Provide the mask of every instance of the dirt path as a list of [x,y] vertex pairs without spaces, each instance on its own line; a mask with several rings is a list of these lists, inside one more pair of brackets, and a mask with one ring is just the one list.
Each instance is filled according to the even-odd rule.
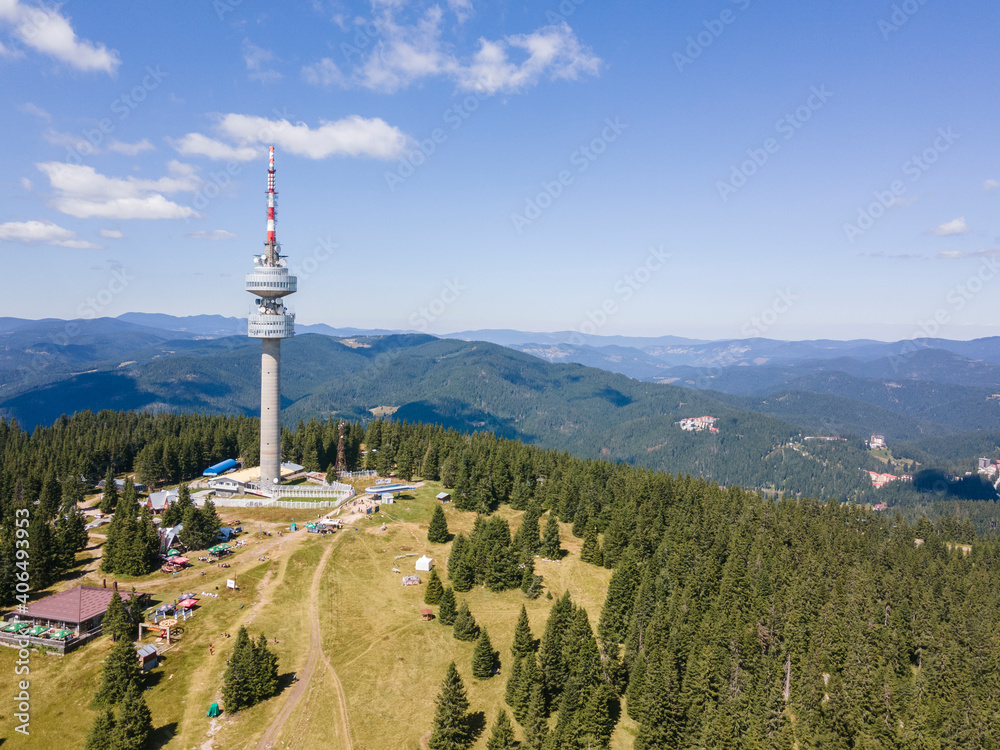
[[347,750],[352,748],[346,700],[340,680],[322,648],[322,632],[320,627],[318,602],[320,585],[327,561],[333,549],[332,545],[325,550],[315,570],[310,590],[309,610],[310,622],[310,646],[309,655],[305,669],[291,689],[284,705],[279,713],[256,746],[257,750],[268,750],[276,740],[307,689],[321,658],[332,675],[341,717],[342,736]]

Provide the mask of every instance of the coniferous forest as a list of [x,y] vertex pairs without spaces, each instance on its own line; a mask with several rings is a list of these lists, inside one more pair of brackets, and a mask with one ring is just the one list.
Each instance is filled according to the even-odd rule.
[[[495,659],[504,663],[507,703],[527,749],[603,747],[623,714],[638,722],[637,748],[999,748],[1000,737],[1000,544],[994,536],[978,536],[968,517],[946,515],[936,520],[886,517],[852,505],[806,499],[767,499],[744,490],[603,461],[584,460],[485,434],[466,435],[429,425],[377,421],[349,426],[346,457],[349,467],[368,465],[384,473],[438,480],[451,489],[456,508],[480,515],[471,534],[454,537],[441,601],[463,624],[461,635],[483,640],[477,670],[485,676]],[[13,542],[16,511],[29,511],[33,540],[48,540],[53,549],[69,549],[81,490],[108,473],[142,469],[160,481],[181,481],[219,458],[254,454],[256,425],[252,419],[104,412],[79,414],[27,435],[14,424],[0,423],[0,597],[11,603],[18,571]],[[564,554],[554,517],[584,542],[585,562],[613,570],[602,611],[589,612],[573,603],[572,592],[554,601],[545,631],[515,634],[515,654],[497,654],[453,593],[479,586],[544,594],[544,582],[534,575],[532,558]],[[310,468],[326,469],[336,458],[336,424],[312,422],[286,433],[282,452]],[[433,727],[431,746],[464,747],[458,707],[441,703],[449,696],[463,699],[462,669],[446,678],[438,708],[448,731]],[[497,716],[496,736],[509,736],[507,724]],[[495,514],[502,505],[524,513]]]

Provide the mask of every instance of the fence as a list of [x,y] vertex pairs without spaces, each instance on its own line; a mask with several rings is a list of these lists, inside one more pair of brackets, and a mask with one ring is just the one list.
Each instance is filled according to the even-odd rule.
[[74,638],[61,640],[5,633],[0,633],[0,646],[15,648],[24,648],[25,641],[29,647],[37,647],[57,654],[61,656],[86,643],[100,635],[103,627],[99,626]]
[[346,501],[347,497],[331,499],[326,494],[325,499],[313,500],[279,500],[264,498],[221,498],[215,501],[216,507],[273,507],[291,509],[337,508]]

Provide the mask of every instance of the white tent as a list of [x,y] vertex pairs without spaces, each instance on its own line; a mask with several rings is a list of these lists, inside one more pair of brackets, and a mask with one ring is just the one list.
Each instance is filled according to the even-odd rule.
[[433,566],[433,559],[425,555],[419,558],[416,563],[416,570],[421,571],[430,571]]

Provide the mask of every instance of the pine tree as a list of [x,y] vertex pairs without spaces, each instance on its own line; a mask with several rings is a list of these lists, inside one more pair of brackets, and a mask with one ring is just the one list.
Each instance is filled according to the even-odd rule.
[[146,744],[152,732],[152,724],[151,713],[136,681],[129,688],[122,701],[114,732],[113,750],[141,750]]
[[598,532],[595,524],[591,523],[587,526],[581,551],[581,561],[598,566],[603,566],[603,557],[598,538]]
[[598,634],[605,653],[610,659],[617,659],[620,644],[625,640],[634,605],[639,578],[639,573],[634,561],[634,557],[630,552],[626,552],[621,559],[610,580],[606,597],[598,624]]
[[190,491],[187,484],[181,484],[178,489],[178,496],[176,501],[168,504],[163,513],[161,526],[164,528],[171,528],[183,522],[183,518],[184,510],[192,504],[190,495]]
[[454,624],[457,615],[456,602],[453,589],[449,586],[444,588],[440,602],[438,618],[442,625],[450,626]]
[[629,678],[628,687],[625,694],[626,702],[626,709],[629,717],[638,723],[642,724],[644,713],[644,700],[646,684],[646,662],[643,654],[639,654],[633,663]]
[[428,542],[438,544],[442,544],[447,542],[449,537],[449,532],[446,518],[441,504],[436,504],[428,530]]
[[85,750],[108,750],[115,747],[116,737],[116,723],[114,713],[111,709],[104,709],[99,712],[87,736],[85,744]]
[[673,654],[668,647],[663,647],[658,655],[654,655],[647,663],[646,683],[642,704],[642,719],[636,739],[635,746],[636,750],[658,750],[665,747],[675,747],[679,741],[683,718],[679,709],[678,682]]
[[491,734],[486,745],[486,750],[514,750],[519,746],[515,739],[513,726],[506,711],[501,709],[493,726]]
[[424,597],[424,604],[434,605],[440,602],[444,592],[444,588],[436,569],[432,569]]
[[467,713],[469,705],[465,689],[455,663],[451,661],[439,694],[436,699],[436,707],[431,736],[428,743],[429,750],[466,750],[471,744]]
[[589,691],[585,702],[576,719],[576,732],[578,745],[583,748],[608,748],[615,723],[613,716],[612,707],[616,698],[613,690],[605,683],[600,683]]
[[477,638],[479,629],[474,617],[469,609],[467,604],[464,600],[460,605],[454,621],[453,632],[453,637],[458,640],[471,642]]
[[105,486],[102,493],[102,498],[100,504],[100,509],[101,513],[107,515],[115,512],[119,497],[118,498],[117,486],[111,465],[109,465],[105,481]]
[[132,640],[123,638],[116,642],[103,664],[102,681],[94,700],[95,705],[109,707],[118,704],[124,697],[130,688],[138,683],[139,671],[138,659]]
[[481,680],[491,679],[494,675],[495,670],[499,668],[499,653],[494,650],[486,628],[484,627],[480,631],[472,656],[472,673],[475,678]]
[[108,608],[102,622],[103,633],[109,635],[115,643],[121,639],[132,641],[135,634],[135,625],[131,620],[124,604],[117,590],[115,590],[110,601]]
[[522,603],[522,606],[515,629],[513,641],[511,649],[514,657],[524,657],[533,654],[537,646],[536,642],[530,629],[530,625],[525,607]]
[[559,531],[559,525],[555,515],[550,515],[545,527],[544,536],[538,553],[544,558],[554,560],[559,560],[561,556],[561,551]]

